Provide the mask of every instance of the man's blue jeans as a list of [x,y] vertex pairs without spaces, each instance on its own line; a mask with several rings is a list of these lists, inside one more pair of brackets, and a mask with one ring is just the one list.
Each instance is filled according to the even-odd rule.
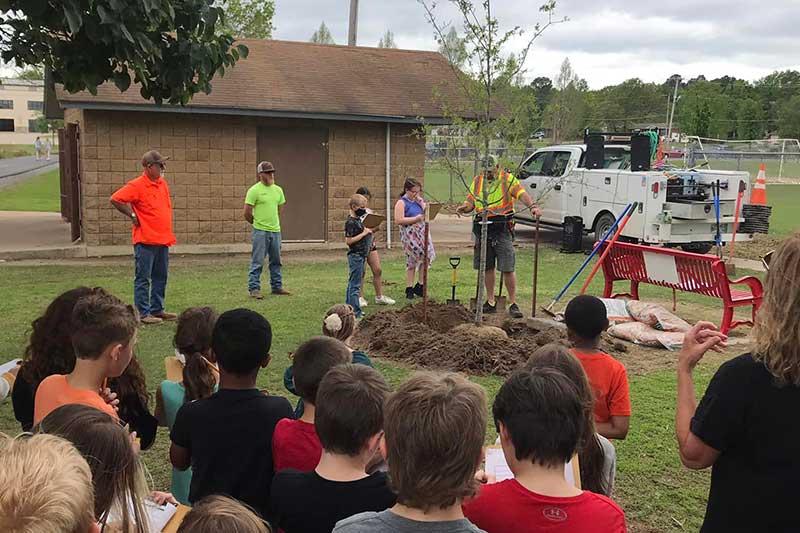
[[162,245],[150,245],[138,243],[134,245],[135,268],[134,291],[134,302],[139,312],[141,317],[160,314],[164,309],[164,301],[168,275],[169,247]]
[[359,293],[363,278],[366,260],[366,257],[359,254],[348,254],[349,272],[349,278],[346,293],[346,303],[353,308],[356,318],[359,318],[364,314],[359,303]]
[[260,230],[254,228],[252,232],[252,255],[249,273],[248,288],[249,291],[260,290],[261,284],[260,279],[263,269],[263,264],[266,256],[269,258],[269,267],[271,291],[282,289],[281,261],[280,255],[281,249],[281,232],[271,232]]

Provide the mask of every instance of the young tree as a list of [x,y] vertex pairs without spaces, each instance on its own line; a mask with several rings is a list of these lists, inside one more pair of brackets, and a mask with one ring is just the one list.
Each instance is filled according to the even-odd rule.
[[380,40],[378,44],[378,48],[398,48],[394,40],[393,32],[388,29]]
[[326,44],[330,45],[335,44],[335,42],[329,30],[323,21],[317,31],[315,31],[310,40],[310,42],[321,44]]
[[[480,159],[486,166],[492,143],[500,141],[508,148],[507,153],[522,152],[521,147],[528,141],[523,120],[516,120],[512,110],[503,104],[498,95],[518,81],[534,42],[551,26],[565,20],[554,20],[556,0],[550,0],[539,8],[546,18],[545,24],[536,24],[528,36],[519,26],[503,31],[497,18],[492,14],[492,0],[481,0],[477,6],[470,0],[448,0],[460,13],[463,30],[464,62],[458,65],[459,51],[448,48],[455,43],[446,27],[434,14],[435,4],[433,0],[418,0],[425,10],[427,20],[433,28],[441,50],[450,63],[459,82],[460,98],[442,101],[445,114],[455,130],[461,132],[468,141],[468,146],[476,147]],[[484,208],[481,223],[480,267],[478,271],[478,289],[475,322],[480,325],[485,297],[484,280],[487,250],[488,210]],[[445,158],[445,165],[459,178],[466,190],[470,187],[457,151],[455,157],[448,153]],[[507,56],[504,52],[511,39],[523,39],[524,43],[521,52]],[[476,204],[488,207],[487,187],[482,187],[483,197],[476,199]]]
[[272,21],[274,14],[274,0],[218,0],[219,5],[225,10],[225,16],[222,27],[227,32],[239,38],[271,39],[273,27]]
[[128,89],[132,81],[139,83],[142,97],[160,103],[165,100],[173,104],[187,104],[193,95],[200,91],[210,93],[213,76],[234,65],[240,57],[246,57],[248,50],[244,45],[233,46],[234,37],[220,29],[225,13],[210,0],[68,0],[56,2],[43,0],[0,0],[0,55],[5,63],[13,62],[20,67],[37,66],[51,70],[55,83],[61,83],[68,92],[87,90],[94,94],[98,85],[112,80],[122,92]]

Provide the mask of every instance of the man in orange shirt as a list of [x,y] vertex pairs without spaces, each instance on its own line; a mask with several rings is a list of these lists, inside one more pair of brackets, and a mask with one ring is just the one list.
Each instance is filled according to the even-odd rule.
[[178,315],[164,311],[164,302],[168,271],[169,247],[176,243],[172,223],[172,208],[168,184],[163,178],[163,172],[166,167],[166,159],[159,152],[152,150],[145,153],[142,158],[143,173],[137,178],[130,181],[111,196],[111,204],[119,211],[131,219],[135,262],[134,302],[139,312],[141,322],[145,324],[153,324],[176,319]]
[[601,335],[608,326],[606,306],[600,299],[589,295],[580,295],[570,301],[565,311],[565,322],[568,329],[568,336],[573,346],[572,352],[580,361],[588,377],[595,394],[594,410],[596,429],[599,434],[609,439],[625,439],[628,433],[631,410],[629,387],[626,369],[623,364],[598,348]]

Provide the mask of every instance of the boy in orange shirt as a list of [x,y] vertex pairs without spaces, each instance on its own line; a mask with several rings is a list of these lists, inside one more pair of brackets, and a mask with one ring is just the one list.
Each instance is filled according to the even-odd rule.
[[599,349],[599,343],[602,332],[606,330],[609,325],[606,308],[602,301],[594,296],[580,295],[571,300],[565,311],[565,322],[568,329],[568,337],[573,346],[572,352],[580,361],[588,377],[595,395],[594,409],[596,428],[599,434],[609,439],[625,439],[628,434],[631,411],[629,387],[626,369],[623,364]]
[[55,374],[43,379],[37,390],[34,405],[34,424],[37,424],[51,412],[62,405],[77,403],[92,406],[118,419],[115,406],[118,402],[105,386],[106,379],[120,376],[131,361],[138,327],[138,314],[133,306],[125,304],[115,296],[98,289],[92,294],[81,298],[75,306],[72,316],[72,343],[76,358],[75,367],[71,373],[64,375]]

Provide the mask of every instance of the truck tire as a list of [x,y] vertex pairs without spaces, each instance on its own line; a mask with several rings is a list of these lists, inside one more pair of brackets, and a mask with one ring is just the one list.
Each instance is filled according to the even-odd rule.
[[598,241],[605,235],[614,223],[616,219],[612,213],[608,212],[603,212],[598,218],[595,223],[594,229],[595,235],[595,240]]
[[684,251],[692,253],[706,254],[714,247],[714,243],[710,242],[694,242],[692,243],[681,244],[680,248]]

